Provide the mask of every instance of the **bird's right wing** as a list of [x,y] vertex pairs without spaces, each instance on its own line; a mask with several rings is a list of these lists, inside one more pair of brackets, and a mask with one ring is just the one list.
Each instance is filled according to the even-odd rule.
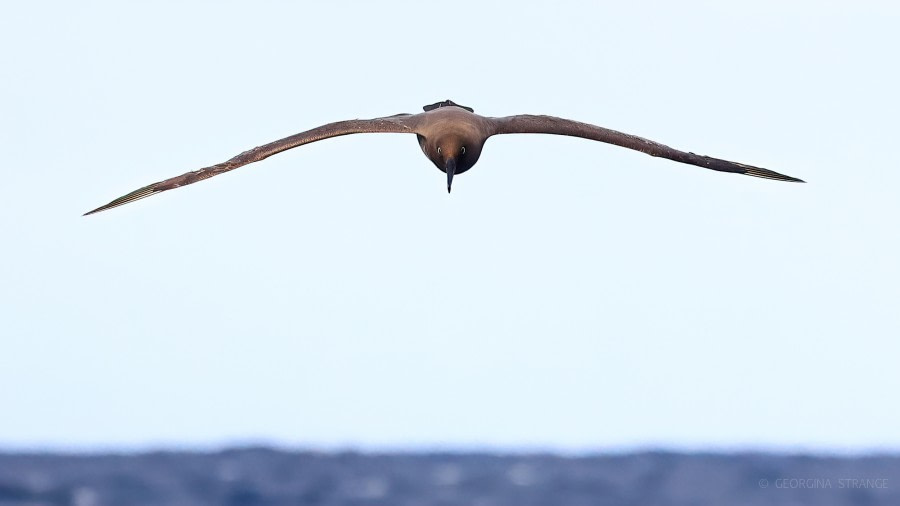
[[804,181],[763,168],[678,150],[657,142],[633,135],[589,124],[551,116],[518,115],[508,117],[490,118],[495,129],[494,134],[528,133],[540,133],[573,136],[608,143],[635,150],[654,156],[718,171],[729,172],[782,181],[800,182]]
[[89,215],[126,204],[161,192],[197,182],[263,159],[286,150],[328,138],[359,133],[416,133],[417,115],[400,114],[394,116],[364,120],[357,119],[331,123],[303,132],[248,150],[224,162],[187,173],[148,185],[116,199],[85,214]]

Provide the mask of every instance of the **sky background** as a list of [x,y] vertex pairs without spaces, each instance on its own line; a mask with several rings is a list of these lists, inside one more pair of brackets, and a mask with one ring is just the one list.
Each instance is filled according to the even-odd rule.
[[[0,14],[0,137],[3,197],[0,201],[0,449],[114,449],[219,446],[252,442],[314,448],[604,451],[635,448],[893,451],[900,449],[900,245],[897,159],[900,9],[890,2],[582,2],[464,2],[164,2],[160,3],[84,2],[9,2]],[[476,168],[456,179],[448,197],[445,177],[421,154],[414,136],[391,134],[346,136],[305,146],[203,182],[87,218],[81,214],[143,185],[225,160],[241,151],[324,123],[410,112],[448,97],[485,115],[552,114],[622,130],[690,151],[770,168],[809,181],[802,185],[717,173],[598,143],[554,136],[503,136],[490,139]]]

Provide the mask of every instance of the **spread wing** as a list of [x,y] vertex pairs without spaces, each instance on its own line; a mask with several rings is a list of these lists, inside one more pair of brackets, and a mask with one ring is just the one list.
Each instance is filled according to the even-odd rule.
[[168,190],[198,182],[248,164],[259,161],[286,150],[328,138],[359,133],[416,133],[417,118],[413,115],[401,114],[393,116],[366,120],[351,120],[331,123],[272,142],[246,151],[224,162],[154,183],[131,192],[85,214],[85,216],[116,207]]
[[665,158],[679,162],[718,171],[729,172],[782,181],[803,182],[802,180],[762,168],[682,151],[644,138],[593,125],[551,116],[518,115],[509,117],[491,118],[496,130],[495,134],[527,133],[540,133],[573,136],[608,143],[643,152],[652,156]]

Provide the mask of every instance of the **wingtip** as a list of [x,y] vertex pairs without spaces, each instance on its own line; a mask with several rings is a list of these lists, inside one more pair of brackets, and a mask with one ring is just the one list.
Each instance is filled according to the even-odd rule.
[[788,176],[784,176],[780,178],[771,178],[769,179],[774,179],[780,181],[796,183],[805,183],[807,182],[801,179]]
[[744,174],[750,176],[774,180],[787,182],[806,183],[806,181],[763,168],[748,166],[744,166],[745,168]]
[[105,205],[92,210],[85,213],[81,216],[88,216],[106,210],[110,208],[109,206]]
[[113,201],[111,203],[101,206],[95,209],[89,211],[83,214],[82,217],[91,215],[110,209],[119,205],[123,205],[121,203],[113,205]]
[[86,216],[110,209],[151,196],[163,190],[156,189],[156,184],[141,188],[123,196],[93,210],[87,212],[82,216]]

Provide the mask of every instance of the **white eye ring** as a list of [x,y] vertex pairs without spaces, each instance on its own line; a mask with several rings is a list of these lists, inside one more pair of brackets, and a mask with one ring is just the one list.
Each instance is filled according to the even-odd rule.
[[442,151],[441,147],[439,147],[438,146],[437,151],[440,155],[442,152]]
[[462,148],[461,146],[461,154],[465,154],[466,153],[466,149],[464,145]]

